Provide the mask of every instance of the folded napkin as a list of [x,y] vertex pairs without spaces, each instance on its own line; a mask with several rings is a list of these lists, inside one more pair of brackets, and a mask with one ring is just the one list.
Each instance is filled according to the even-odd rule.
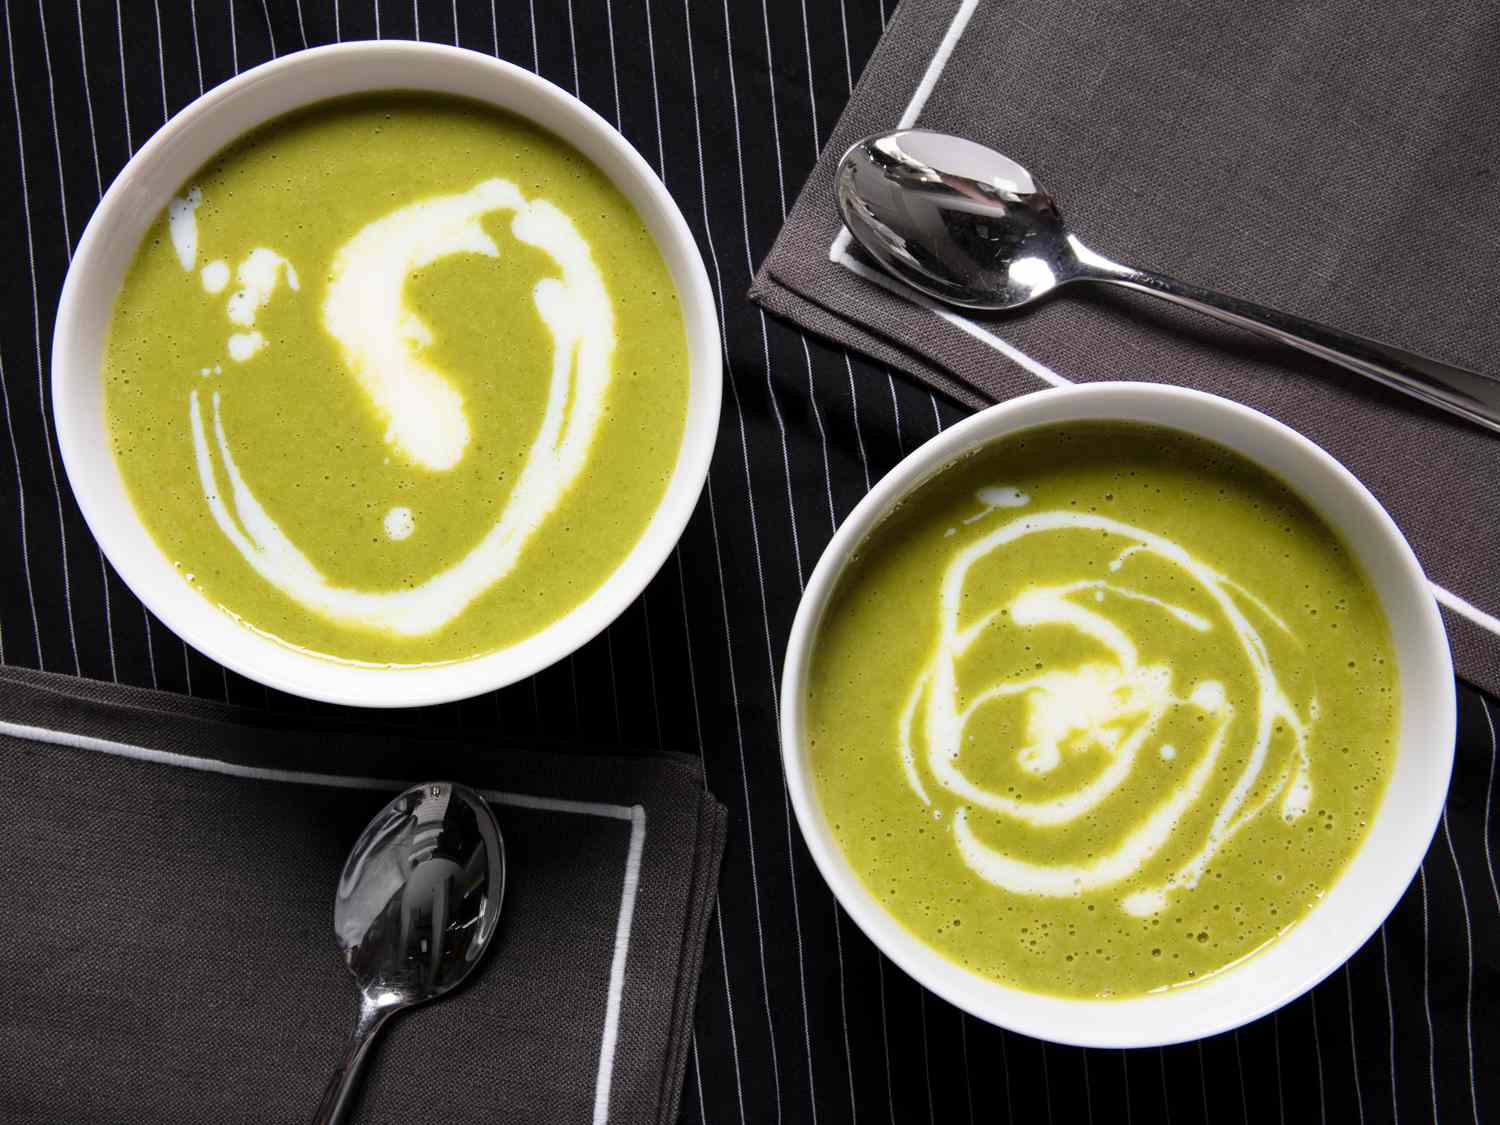
[[431,777],[463,781],[489,797],[504,834],[509,867],[503,914],[487,958],[460,992],[392,1020],[371,1062],[354,1120],[362,1123],[675,1122],[703,944],[725,838],[726,812],[704,789],[698,764],[689,758],[577,756],[394,735],[377,724],[321,723],[113,685],[0,667],[0,781],[6,795],[7,843],[0,855],[0,892],[8,934],[0,971],[0,1121],[22,1122],[285,1122],[309,1118],[353,1028],[356,993],[331,932],[333,891],[347,849],[392,791]]
[[1172,383],[1216,392],[1276,416],[1332,452],[1368,485],[1410,537],[1442,604],[1460,675],[1500,692],[1500,437],[1318,360],[1152,298],[1100,286],[1074,288],[1020,314],[960,314],[890,285],[843,233],[832,191],[833,170],[848,145],[871,132],[912,125],[969,136],[1019,160],[1054,194],[1074,231],[1098,252],[1500,377],[1500,236],[1500,101],[1492,89],[1500,64],[1500,6],[1475,2],[1447,5],[1376,0],[1240,4],[1174,0],[1143,6],[1096,0],[904,0],[754,284],[752,298],[814,331],[875,357],[974,407],[1054,384],[1120,378]]

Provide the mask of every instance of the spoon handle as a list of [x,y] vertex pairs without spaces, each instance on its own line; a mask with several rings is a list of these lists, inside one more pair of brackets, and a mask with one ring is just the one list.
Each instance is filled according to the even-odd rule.
[[1088,268],[1080,279],[1105,282],[1148,293],[1282,342],[1335,363],[1488,428],[1500,432],[1500,379],[1489,377],[1348,332],[1176,280],[1170,277],[1121,265],[1086,250],[1079,257]]
[[377,1005],[362,996],[359,1016],[345,1058],[331,1077],[312,1120],[314,1125],[336,1125],[343,1120],[353,1100],[361,1070],[377,1034],[394,1009],[388,1006]]

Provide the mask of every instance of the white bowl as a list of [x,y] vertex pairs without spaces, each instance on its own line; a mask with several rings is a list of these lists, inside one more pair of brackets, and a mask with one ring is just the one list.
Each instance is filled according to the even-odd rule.
[[[722,385],[719,334],[708,276],[690,231],[665,187],[636,150],[609,124],[573,96],[527,71],[476,52],[432,44],[388,41],[341,44],[299,52],[247,71],[204,95],[163,126],[128,163],[99,204],[80,242],[60,298],[53,347],[53,405],[63,461],[83,515],[111,563],[142,602],[184,640],[228,668],[285,692],[333,702],[382,707],[426,705],[471,696],[524,678],[578,649],[617,617],[645,587],[675,545],[702,491],[716,435]],[[551,131],[578,149],[609,176],[645,221],[671,272],[682,306],[690,361],[690,388],[683,442],[663,499],[636,545],[607,580],[582,603],[546,628],[506,648],[465,661],[425,667],[397,668],[344,664],[294,650],[249,630],[218,609],[184,579],[150,537],[133,509],[107,439],[101,362],[114,300],[142,237],[184,182],[223,146],[268,120],[314,102],[346,94],[396,88],[455,94],[502,107]]]
[[[927,988],[979,1018],[1024,1034],[1064,1044],[1117,1048],[1165,1045],[1228,1031],[1281,1007],[1315,985],[1357,951],[1392,910],[1419,868],[1444,807],[1452,764],[1456,722],[1454,681],[1446,635],[1422,569],[1390,516],[1354,476],[1308,439],[1255,410],[1204,393],[1151,384],[1098,383],[1030,394],[979,413],[935,437],[903,460],[861,501],[836,533],[810,579],[793,625],[783,673],[781,732],[786,777],[798,822],[816,864],[847,912],[887,956]],[[861,883],[838,846],[813,785],[803,737],[806,682],[814,640],[829,596],[853,551],[897,502],[956,458],[1003,435],[1040,424],[1087,419],[1133,420],[1188,431],[1233,448],[1278,475],[1313,505],[1355,551],[1389,618],[1399,665],[1401,715],[1395,768],[1362,847],[1322,902],[1304,919],[1266,949],[1234,967],[1192,986],[1138,998],[1103,1000],[1066,999],[1019,990],[979,976],[946,959],[903,928]]]

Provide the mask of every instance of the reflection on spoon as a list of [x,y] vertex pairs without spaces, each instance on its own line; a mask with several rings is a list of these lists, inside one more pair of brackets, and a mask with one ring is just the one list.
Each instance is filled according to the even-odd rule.
[[465,980],[487,949],[496,930],[505,889],[506,867],[503,841],[489,805],[474,791],[448,781],[418,785],[395,798],[371,821],[350,852],[338,882],[333,923],[339,946],[360,991],[360,1012],[346,1057],[328,1084],[314,1119],[315,1125],[335,1125],[346,1116],[372,1042],[391,1014],[446,995]]

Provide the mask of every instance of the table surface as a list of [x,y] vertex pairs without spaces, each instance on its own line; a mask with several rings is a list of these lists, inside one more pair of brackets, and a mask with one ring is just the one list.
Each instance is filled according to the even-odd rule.
[[709,940],[682,1105],[685,1121],[1476,1120],[1500,1101],[1494,1062],[1500,1050],[1500,898],[1491,851],[1497,705],[1464,687],[1453,797],[1421,875],[1389,922],[1347,966],[1302,1000],[1234,1034],[1161,1051],[1119,1052],[1054,1047],[982,1024],[922,990],[880,955],[836,905],[803,847],[784,792],[775,722],[781,653],[802,585],[834,528],[883,471],[964,412],[891,374],[762,314],[743,297],[894,5],[887,1],[570,0],[491,3],[245,0],[68,5],[16,0],[5,8],[5,83],[15,111],[0,116],[0,215],[13,262],[0,278],[0,661],[298,712],[325,709],[265,690],[193,652],[144,612],[91,540],[63,477],[45,397],[52,314],[71,252],[101,193],[137,146],[203,90],[273,55],[342,38],[417,37],[499,54],[573,91],[620,128],[665,179],[702,247],[724,320],[727,365],[720,439],[706,494],[681,543],[644,596],[591,645],[533,680],[466,703],[393,717],[394,722],[522,737],[541,731],[594,745],[683,749],[702,753],[710,786],[731,810],[731,835]]

